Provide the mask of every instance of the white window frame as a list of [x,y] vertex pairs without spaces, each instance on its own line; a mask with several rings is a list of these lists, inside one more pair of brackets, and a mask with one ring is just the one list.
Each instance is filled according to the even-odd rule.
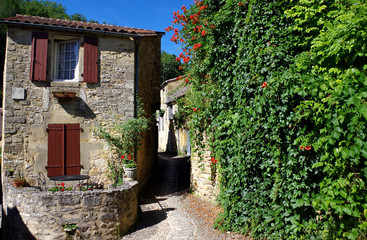
[[[55,38],[54,40],[53,69],[53,76],[52,80],[55,81],[73,82],[77,82],[79,79],[79,71],[80,55],[79,53],[80,49],[80,40],[78,39],[67,39],[67,40]],[[72,79],[60,79],[59,80],[58,75],[59,69],[58,71],[59,55],[59,47],[60,43],[65,44],[65,43],[69,43],[71,42],[76,42],[76,49],[75,54],[76,52],[76,63],[74,73],[74,78]]]

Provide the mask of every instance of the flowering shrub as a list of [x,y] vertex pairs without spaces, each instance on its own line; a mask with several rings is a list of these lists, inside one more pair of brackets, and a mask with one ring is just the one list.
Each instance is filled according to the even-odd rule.
[[60,183],[62,184],[56,184],[58,185],[47,190],[49,191],[56,192],[74,191],[90,191],[94,189],[103,189],[103,183],[95,183],[88,185],[84,185],[80,186],[80,185],[73,186],[69,185],[65,185],[65,183]]
[[[118,117],[113,122],[107,123],[107,126],[99,126],[95,131],[100,138],[104,139],[118,157],[109,160],[107,164],[110,171],[109,177],[114,181],[115,186],[122,184],[123,174],[123,167],[124,163],[136,166],[135,157],[135,153],[138,149],[141,146],[144,134],[149,128],[150,118],[146,117],[145,113],[139,100],[137,102],[137,117],[129,120],[125,121]],[[126,159],[125,156],[129,156]]]
[[123,166],[126,168],[136,168],[137,166],[136,160],[135,162],[134,160],[130,154],[125,157],[125,155],[122,155],[121,158],[123,161]]
[[199,151],[204,148],[202,138],[206,135],[212,151],[219,160],[220,168],[221,191],[219,199],[224,209],[216,226],[225,231],[230,230],[252,235],[256,239],[364,239],[367,235],[367,202],[366,198],[367,164],[367,78],[366,74],[367,46],[367,6],[364,1],[358,0],[340,2],[335,0],[275,1],[236,1],[196,0],[192,5],[174,13],[175,42],[182,45],[183,51],[177,59],[184,67],[190,88],[183,100],[179,102],[180,115],[187,121],[195,149]]
[[65,183],[60,183],[62,184],[57,184],[57,186],[50,188],[49,191],[55,192],[59,191],[63,192],[66,191],[70,191],[74,190],[72,186],[68,185],[66,187]]

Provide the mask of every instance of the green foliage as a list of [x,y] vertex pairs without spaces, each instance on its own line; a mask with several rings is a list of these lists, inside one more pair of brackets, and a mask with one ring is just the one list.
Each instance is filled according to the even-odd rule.
[[25,0],[22,5],[22,6],[21,10],[22,14],[37,16],[54,18],[65,19],[70,19],[70,18],[66,13],[66,8],[61,5],[62,4],[58,4],[55,2],[46,0],[46,1],[29,0]]
[[219,200],[225,211],[218,219],[216,226],[224,231],[229,230],[251,235],[256,239],[354,239],[366,237],[367,228],[366,216],[367,202],[366,193],[367,167],[366,163],[367,153],[367,91],[366,66],[367,28],[367,4],[362,0],[344,1],[333,0],[271,1],[231,1],[205,0],[195,2],[190,8],[182,7],[184,13],[174,12],[174,21],[181,29],[167,28],[175,31],[172,41],[183,44],[184,51],[180,56],[189,79],[190,89],[181,105],[184,118],[188,120],[188,124],[195,149],[199,152],[203,149],[203,132],[207,136],[213,156],[219,161],[221,191]]
[[161,55],[161,82],[170,79],[177,77],[181,74],[181,73],[183,71],[179,70],[179,64],[176,60],[176,56],[173,54],[166,53],[164,50]]
[[123,169],[123,164],[129,164],[129,166],[136,166],[136,162],[135,154],[138,149],[142,144],[144,133],[149,130],[149,126],[151,119],[146,116],[144,111],[142,105],[138,99],[137,104],[138,104],[137,111],[137,117],[127,120],[123,120],[120,116],[116,116],[115,120],[111,122],[108,122],[103,125],[98,126],[95,130],[96,135],[107,142],[106,143],[110,146],[112,150],[116,155],[114,159],[108,160],[108,167],[110,171],[110,176],[112,180],[115,180],[115,184],[122,181]]
[[76,14],[71,15],[71,19],[75,21],[80,21],[87,22],[87,20],[85,16],[79,13],[74,13]]

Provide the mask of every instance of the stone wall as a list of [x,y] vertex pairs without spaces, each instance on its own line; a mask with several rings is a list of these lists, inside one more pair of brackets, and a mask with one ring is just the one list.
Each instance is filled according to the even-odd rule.
[[217,167],[220,167],[211,162],[212,155],[207,146],[204,150],[197,152],[193,152],[191,156],[191,186],[192,190],[194,190],[196,194],[203,198],[207,200],[214,201],[217,197],[219,193],[218,171]]
[[137,161],[138,165],[137,176],[140,188],[144,186],[153,172],[152,172],[157,160],[158,138],[158,130],[155,122],[152,116],[159,109],[160,101],[160,97],[159,93],[160,89],[160,71],[161,41],[161,37],[144,37],[139,44],[138,73],[138,95],[143,105],[146,115],[152,119],[150,129],[144,136],[145,140],[140,148],[137,155],[138,157]]
[[[82,130],[80,140],[80,163],[85,167],[81,171],[82,175],[88,173],[93,177],[108,184],[106,160],[118,157],[113,155],[104,142],[97,138],[94,133],[95,126],[106,121],[114,121],[114,115],[118,114],[125,119],[131,119],[134,115],[134,96],[136,75],[135,64],[136,40],[128,37],[93,35],[98,38],[99,60],[99,84],[87,84],[83,82],[83,48],[82,43],[79,52],[79,82],[59,82],[51,81],[52,75],[52,39],[56,36],[66,35],[83,40],[83,33],[69,33],[54,31],[49,31],[48,78],[47,82],[33,82],[29,80],[31,49],[32,31],[41,31],[36,29],[9,27],[8,30],[4,77],[4,103],[3,160],[2,171],[11,168],[21,171],[31,186],[35,184],[37,174],[42,173],[47,177],[47,145],[48,137],[47,128],[48,124],[67,123],[79,123]],[[139,61],[139,95],[143,100],[148,115],[152,112],[152,105],[159,101],[160,38],[147,37],[142,39]],[[143,183],[147,181],[151,168],[154,155],[154,129],[147,135],[143,148],[138,155],[139,174],[137,179]],[[59,99],[53,96],[54,91],[76,91],[76,98],[64,100]],[[25,95],[19,98],[14,96],[14,91],[19,91]],[[47,180],[48,185],[53,184]]]
[[127,232],[130,227],[134,224],[137,218],[137,209],[138,205],[137,192],[137,182],[135,181],[123,185],[116,189],[85,191],[80,192],[76,191],[58,192],[42,192],[34,188],[15,188],[8,182],[4,182],[4,195],[7,203],[3,206],[4,212],[3,217],[3,239],[11,240],[26,239],[49,240],[57,240],[66,238],[66,233],[63,229],[64,224],[68,223],[77,225],[78,229],[76,233],[79,237],[78,239],[102,239],[106,240],[111,239],[115,239]]

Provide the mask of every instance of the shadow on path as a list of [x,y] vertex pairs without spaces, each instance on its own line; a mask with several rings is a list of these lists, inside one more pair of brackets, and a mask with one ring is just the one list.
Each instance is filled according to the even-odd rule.
[[[137,232],[141,230],[150,231],[154,234],[154,226],[167,219],[167,212],[174,211],[177,209],[165,206],[164,202],[172,195],[177,195],[189,189],[190,185],[190,171],[191,165],[189,156],[182,157],[173,155],[168,153],[158,153],[158,161],[152,177],[148,184],[141,191],[139,198],[139,218],[137,222],[130,232],[131,233]],[[127,236],[122,239],[138,239],[138,236]],[[153,228],[150,230],[144,230],[147,228]]]

